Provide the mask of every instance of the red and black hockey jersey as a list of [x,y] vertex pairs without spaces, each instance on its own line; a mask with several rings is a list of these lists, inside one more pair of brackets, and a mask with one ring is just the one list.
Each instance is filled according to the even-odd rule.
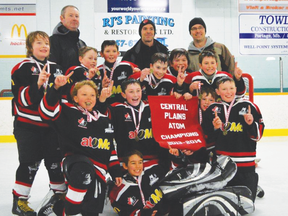
[[[168,66],[167,70],[167,74],[170,75],[174,75],[172,76],[177,77],[178,75],[178,71],[176,71],[173,67],[169,66]],[[193,72],[187,69],[185,72],[185,76],[186,76],[191,73]]]
[[[133,68],[138,66],[129,62],[123,61],[119,62],[117,62],[112,65],[108,63],[104,63],[103,65],[98,66],[98,68],[100,72],[102,77],[104,76],[104,71],[106,71],[106,74],[108,78],[114,81],[114,83],[112,91],[112,95],[107,99],[107,104],[111,104],[115,102],[124,102],[124,98],[121,95],[122,90],[121,89],[121,85],[124,80],[128,79],[128,78],[132,73],[133,75]],[[112,72],[112,77],[111,75]]]
[[153,210],[157,210],[158,215],[164,215],[168,210],[170,206],[165,206],[163,199],[163,194],[160,188],[158,187],[157,182],[159,180],[163,177],[160,173],[160,176],[155,169],[150,169],[142,172],[142,174],[138,177],[132,177],[131,175],[127,174],[123,177],[123,181],[121,187],[114,186],[111,191],[109,196],[111,204],[115,212],[116,212],[121,216],[129,216],[152,215]]
[[[73,66],[68,69],[65,74],[66,75],[67,75],[71,72],[74,71],[74,72],[70,78],[69,80],[70,84],[75,84],[75,83],[83,80],[87,80],[89,78],[87,78],[89,73],[89,69],[85,67],[85,66],[81,64],[81,66]],[[101,87],[102,77],[100,71],[99,72],[95,74],[95,75],[91,80],[95,83],[98,88],[99,91]]]
[[[237,164],[238,171],[251,171],[255,170],[256,144],[256,142],[260,140],[263,134],[264,129],[264,125],[261,113],[258,107],[253,103],[249,101],[243,99],[239,99],[234,103],[229,116],[229,119],[226,125],[221,129],[214,130],[212,122],[215,117],[215,110],[223,123],[226,123],[225,116],[224,105],[229,109],[229,104],[225,102],[215,103],[211,104],[208,108],[204,113],[203,118],[202,127],[204,131],[208,138],[209,142],[215,142],[215,149],[217,154],[226,155],[231,157],[233,161]],[[254,117],[254,121],[251,125],[247,125],[244,119],[243,115],[248,112],[248,106],[252,107],[251,108],[251,113]]]
[[[147,167],[156,165],[160,163],[169,168],[170,164],[170,155],[167,149],[160,147],[159,143],[155,141],[152,130],[151,119],[151,114],[149,105],[148,103],[141,101],[139,110],[138,110],[126,103],[114,103],[108,106],[108,115],[112,122],[114,127],[115,135],[115,140],[117,144],[117,153],[120,161],[122,161],[122,158],[130,151],[135,149],[139,151],[143,154],[144,158],[144,166]],[[140,123],[138,133],[137,132],[132,111],[132,108],[135,113],[136,123],[137,125],[139,120],[138,117],[140,108],[142,111]]]
[[96,120],[88,118],[89,114],[70,103],[63,101],[60,102],[61,92],[56,90],[53,86],[47,90],[47,94],[43,98],[40,104],[39,111],[42,119],[48,122],[58,135],[61,150],[64,155],[73,154],[81,154],[87,156],[91,160],[94,165],[96,173],[104,182],[105,180],[105,176],[107,173],[108,167],[113,177],[121,177],[121,171],[117,155],[113,145],[114,131],[109,119],[105,116],[96,111],[97,116]]
[[47,64],[46,71],[51,74],[49,80],[47,84],[54,82],[55,77],[59,75],[63,75],[61,67],[55,63],[48,61],[40,61],[33,57],[25,59],[12,68],[11,74],[12,90],[14,97],[12,101],[12,113],[15,117],[15,121],[17,121],[17,124],[22,125],[26,127],[48,127],[47,123],[43,122],[39,115],[38,108],[39,104],[44,94],[45,89],[43,85],[39,90],[37,84],[39,75],[45,64]]
[[[156,80],[155,76],[151,73],[148,75],[147,75],[141,84],[142,92],[142,100],[147,100],[147,96],[150,95],[155,95],[153,96],[162,95],[160,96],[166,95],[170,95],[176,85],[177,78],[172,75],[165,74],[159,81],[156,81]],[[138,72],[133,74],[128,78],[140,79],[141,73],[142,72]]]
[[[244,96],[246,92],[246,87],[243,79],[242,77],[239,81],[234,78],[233,77],[232,75],[226,72],[222,71],[216,71],[216,72],[213,77],[209,80],[204,76],[202,71],[201,70],[199,71],[190,73],[190,74],[186,76],[185,80],[183,85],[185,85],[186,92],[189,92],[189,87],[191,83],[195,81],[199,81],[204,84],[200,87],[206,86],[210,86],[214,89],[216,89],[216,85],[217,81],[218,80],[223,77],[228,76],[234,79],[237,90],[236,95],[240,97],[242,97]],[[192,95],[196,95],[196,91],[194,90],[192,93]]]

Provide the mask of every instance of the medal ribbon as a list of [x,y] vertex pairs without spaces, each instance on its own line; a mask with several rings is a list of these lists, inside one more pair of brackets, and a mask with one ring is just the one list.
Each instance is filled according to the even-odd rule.
[[149,74],[148,81],[149,79],[149,85],[154,88],[157,86],[159,86],[157,85],[161,82],[160,81],[157,83],[155,78],[153,74],[151,74],[153,73]]
[[228,110],[227,109],[226,105],[224,105],[224,110],[225,118],[225,122],[224,126],[226,126],[229,120],[230,113],[232,108],[235,101],[235,96],[234,98],[230,104]]
[[92,120],[96,121],[100,118],[99,117],[96,111],[93,110],[93,116],[90,112],[86,111],[88,110],[81,107],[82,106],[77,106],[78,109],[87,115],[87,122],[92,122]]
[[137,182],[138,186],[140,190],[141,197],[143,205],[145,206],[146,204],[145,199],[141,186],[142,179],[142,175],[141,175],[139,176],[137,177],[139,178],[135,178]]
[[200,107],[199,109],[199,120],[200,126],[202,123],[202,111]]
[[[111,71],[110,76],[109,78],[110,82],[111,83],[114,71],[116,67],[117,63],[117,61],[114,62],[116,63],[114,63]],[[105,74],[106,71],[106,66],[104,61],[103,66],[103,70]]]
[[140,107],[138,113],[138,124],[135,123],[137,123],[136,118],[136,116],[134,108],[129,105],[128,105],[131,110],[132,114],[135,127],[135,128],[138,136],[138,130],[139,132],[141,118],[143,110],[143,107],[141,102]]

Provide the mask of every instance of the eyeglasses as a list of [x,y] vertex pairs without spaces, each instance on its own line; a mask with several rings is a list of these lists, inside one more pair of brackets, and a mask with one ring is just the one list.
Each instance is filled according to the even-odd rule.
[[216,55],[212,52],[210,51],[204,51],[199,54],[200,55],[209,57],[210,56],[214,56]]
[[197,27],[199,28],[195,27],[192,27],[191,29],[192,31],[203,30],[205,28],[202,26]]

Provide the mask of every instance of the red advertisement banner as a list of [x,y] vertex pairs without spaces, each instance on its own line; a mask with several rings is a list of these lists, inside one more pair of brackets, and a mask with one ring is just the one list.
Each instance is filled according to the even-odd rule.
[[169,148],[168,144],[173,148],[194,150],[194,151],[206,145],[202,129],[199,123],[198,116],[198,98],[196,97],[190,100],[186,101],[182,98],[178,99],[172,96],[148,96],[149,103],[151,111],[151,118],[153,135],[155,139],[162,147]]

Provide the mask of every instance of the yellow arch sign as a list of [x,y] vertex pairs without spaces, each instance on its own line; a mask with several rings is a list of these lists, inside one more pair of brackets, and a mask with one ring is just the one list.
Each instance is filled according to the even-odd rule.
[[14,24],[12,28],[11,34],[11,38],[13,38],[14,32],[16,27],[17,31],[18,38],[19,37],[20,37],[22,26],[25,34],[25,39],[27,36],[27,30],[24,24],[22,24],[19,26],[16,24]]

